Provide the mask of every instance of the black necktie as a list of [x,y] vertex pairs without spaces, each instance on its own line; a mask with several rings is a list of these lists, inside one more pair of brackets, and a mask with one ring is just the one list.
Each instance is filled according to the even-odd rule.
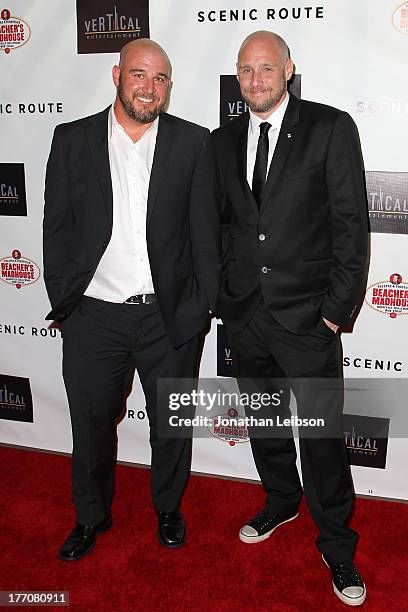
[[260,124],[260,133],[258,141],[254,170],[253,174],[252,189],[253,194],[260,208],[262,194],[266,180],[269,144],[268,132],[271,126],[267,121]]

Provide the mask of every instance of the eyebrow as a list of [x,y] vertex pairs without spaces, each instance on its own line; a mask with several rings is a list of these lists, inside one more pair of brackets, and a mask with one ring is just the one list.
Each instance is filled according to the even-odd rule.
[[[261,64],[262,67],[269,66],[273,67],[277,67],[278,65],[277,63],[265,62]],[[254,67],[252,65],[247,63],[245,64],[239,64],[238,62],[238,67],[239,69],[246,68],[250,68]]]
[[[141,68],[134,68],[129,70],[130,73],[146,73],[146,70]],[[165,73],[161,72],[157,72],[155,76],[161,76],[166,78],[169,79],[169,75]]]

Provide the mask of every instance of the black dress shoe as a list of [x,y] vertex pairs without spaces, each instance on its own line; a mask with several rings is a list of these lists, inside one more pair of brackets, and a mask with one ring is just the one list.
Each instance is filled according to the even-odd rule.
[[182,546],[185,544],[186,528],[184,520],[179,510],[168,513],[158,511],[158,536],[160,543],[164,546],[172,548],[177,548]]
[[78,523],[68,536],[58,554],[58,558],[65,561],[73,561],[81,559],[93,549],[96,543],[96,539],[99,534],[108,530],[112,525],[112,519],[110,516],[95,526],[89,525],[85,525]]

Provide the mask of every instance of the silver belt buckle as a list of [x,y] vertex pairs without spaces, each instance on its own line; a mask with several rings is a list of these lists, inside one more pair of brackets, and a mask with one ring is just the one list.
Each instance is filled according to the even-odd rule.
[[140,294],[132,296],[131,296],[123,303],[130,304],[141,304],[152,303],[147,301],[148,297],[152,297],[148,294]]
[[131,296],[125,300],[125,303],[130,305],[139,304],[141,303],[138,298],[143,296],[135,295],[133,296]]

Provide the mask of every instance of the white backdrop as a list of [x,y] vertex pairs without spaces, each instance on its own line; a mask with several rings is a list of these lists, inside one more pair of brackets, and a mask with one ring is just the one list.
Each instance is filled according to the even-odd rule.
[[[172,61],[174,82],[169,112],[213,129],[219,125],[219,75],[234,74],[236,53],[243,38],[256,29],[273,29],[287,40],[301,80],[301,97],[330,104],[348,111],[358,124],[367,171],[407,173],[406,143],[407,139],[408,85],[405,75],[408,39],[406,23],[398,0],[320,0],[316,3],[298,0],[293,3],[259,0],[253,5],[247,0],[200,2],[196,0],[149,0],[150,36],[165,48]],[[5,215],[1,209],[6,198],[0,199],[1,231],[0,258],[8,258],[15,249],[42,269],[41,231],[45,166],[55,125],[97,112],[110,104],[115,94],[110,74],[118,54],[108,53],[77,54],[77,8],[74,0],[13,0],[8,10],[30,26],[31,35],[27,43],[6,53],[0,50],[1,81],[0,114],[0,185],[8,182],[6,165],[24,163],[28,216]],[[8,282],[0,282],[1,317],[0,322],[0,375],[27,378],[31,383],[34,423],[0,419],[1,442],[67,452],[71,450],[70,422],[61,373],[61,338],[58,330],[49,330],[44,318],[49,306],[42,278],[18,289]],[[405,377],[408,361],[407,335],[408,317],[400,315],[393,318],[364,304],[353,332],[343,335],[346,377]],[[357,493],[408,499],[408,485],[405,472],[408,455],[406,439],[389,439],[386,469],[352,466]],[[213,437],[194,442],[193,471],[258,479],[247,442],[233,446]],[[405,282],[408,277],[407,234],[372,233],[369,285],[388,280],[392,273],[399,273]],[[126,416],[119,426],[119,460],[149,464],[147,420]],[[216,323],[206,340],[201,369],[203,377],[216,376]],[[144,399],[137,376],[127,408],[144,417]],[[374,368],[374,360],[401,362],[398,370],[382,371]],[[229,9],[239,10],[239,21],[228,21]],[[11,402],[2,385],[0,404]],[[256,6],[256,20],[248,20],[248,11]],[[267,9],[275,8],[275,19],[266,19]],[[293,18],[291,10],[300,8],[300,18]],[[133,0],[133,14],[137,14],[138,0]],[[407,179],[401,186],[407,197]],[[119,11],[122,0],[112,1]],[[313,6],[308,18],[304,8]]]

